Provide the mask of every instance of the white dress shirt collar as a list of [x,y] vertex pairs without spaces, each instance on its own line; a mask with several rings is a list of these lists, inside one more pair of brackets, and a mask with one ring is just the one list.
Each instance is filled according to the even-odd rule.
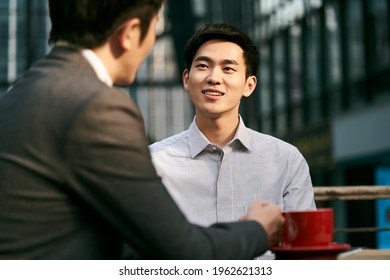
[[92,50],[88,49],[82,49],[68,42],[61,40],[60,40],[56,42],[56,46],[63,47],[73,48],[79,50],[83,56],[91,66],[96,74],[99,80],[101,81],[110,87],[114,86],[113,85],[113,82],[111,77],[108,72],[107,69],[99,57]]
[[89,63],[94,70],[99,80],[111,87],[113,86],[113,82],[105,66],[101,60],[92,50],[88,49],[83,49],[82,48],[81,53],[84,57]]
[[[195,116],[188,130],[189,146],[192,159],[204,150],[204,149],[210,145],[213,145],[200,130],[195,122],[196,116]],[[238,140],[246,149],[251,150],[251,144],[250,139],[249,132],[247,128],[242,120],[241,116],[239,116],[239,124],[236,133],[234,137],[227,145],[229,145]]]

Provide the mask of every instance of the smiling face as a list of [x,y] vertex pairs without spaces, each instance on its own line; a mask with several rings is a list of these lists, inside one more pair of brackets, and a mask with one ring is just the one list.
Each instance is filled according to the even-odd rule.
[[241,47],[234,43],[220,40],[210,40],[201,45],[194,57],[190,70],[185,70],[182,75],[184,87],[190,94],[193,103],[196,109],[196,113],[197,117],[204,117],[208,119],[215,119],[227,116],[230,117],[237,117],[239,108],[240,101],[243,96],[248,97],[254,91],[256,84],[256,76],[251,76],[246,79],[246,67]]

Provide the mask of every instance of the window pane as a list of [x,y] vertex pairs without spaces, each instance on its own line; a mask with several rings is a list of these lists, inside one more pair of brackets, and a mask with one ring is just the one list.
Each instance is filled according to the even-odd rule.
[[320,96],[321,92],[320,65],[321,61],[320,56],[320,39],[321,33],[320,25],[319,14],[313,14],[307,18],[307,38],[305,47],[306,63],[306,87],[308,99],[308,109],[307,107],[308,115],[308,119],[309,123],[316,123],[320,120],[322,110],[321,107]]
[[274,73],[274,90],[273,94],[275,98],[274,108],[273,108],[276,112],[276,132],[281,133],[287,131],[287,116],[286,112],[287,108],[286,91],[286,63],[284,37],[280,36],[275,38],[274,45],[273,65]]
[[261,55],[260,72],[258,85],[260,86],[260,105],[261,115],[265,115],[269,113],[271,109],[270,92],[270,56],[269,49],[268,45],[263,45],[262,44],[260,53]]
[[309,123],[313,123],[311,124],[318,123],[320,120],[321,122],[321,117],[322,111],[321,106],[323,106],[320,97],[316,97],[309,100]]
[[341,40],[340,28],[339,8],[338,3],[333,3],[326,7],[325,14],[325,19],[327,46],[328,53],[328,57],[326,61],[328,62],[328,80],[327,82],[331,85],[340,84],[342,75],[341,60]]
[[262,115],[261,120],[261,130],[263,133],[270,134],[273,132],[272,129],[272,122],[270,116],[266,115]]
[[284,47],[284,39],[280,36],[275,39],[274,44],[274,54],[273,59],[274,73],[274,77],[275,93],[274,91],[275,99],[275,106],[280,109],[286,105],[286,92],[285,94],[286,86],[286,76],[285,78],[286,61]]
[[290,65],[290,72],[289,76],[291,89],[290,88],[292,107],[291,124],[293,129],[299,129],[303,124],[303,106],[302,102],[303,98],[302,77],[302,56],[301,58],[302,49],[301,51],[302,45],[301,41],[302,39],[302,28],[298,25],[294,25],[290,30],[290,52],[291,58]]
[[347,35],[348,49],[347,54],[349,57],[349,79],[354,80],[358,79],[364,75],[364,66],[365,62],[364,57],[364,34],[363,17],[362,4],[361,0],[348,0],[346,12],[347,12]]
[[306,50],[307,60],[306,58],[307,64],[306,63],[307,71],[307,92],[309,96],[316,96],[320,94],[320,74],[319,76],[320,62],[319,42],[320,36],[320,25],[319,20],[317,14],[313,14],[315,15],[308,17],[307,22],[307,35]]
[[287,113],[286,109],[278,111],[277,110],[276,119],[276,132],[279,134],[285,133],[287,130]]
[[290,72],[289,76],[291,88],[291,100],[293,104],[300,103],[302,99],[302,69],[301,46],[301,41],[302,37],[301,34],[301,27],[297,25],[290,28],[290,53],[291,57],[290,68]]
[[4,87],[7,83],[7,77],[8,49],[8,18],[7,13],[8,15],[8,10],[1,9],[0,12],[0,26],[3,28],[0,28],[0,84]]
[[271,108],[271,92],[270,87],[271,89],[270,78],[270,49],[268,44],[263,44],[260,48],[260,71],[258,85],[260,89],[260,99],[259,97],[260,104],[259,109],[260,107],[260,119],[261,131],[265,133],[272,133],[272,124],[270,116]]
[[390,59],[389,34],[388,17],[389,11],[388,0],[376,0],[374,1],[369,1],[369,18],[371,26],[370,35],[370,41],[372,45],[372,54],[373,64],[374,69],[380,69],[389,65]]

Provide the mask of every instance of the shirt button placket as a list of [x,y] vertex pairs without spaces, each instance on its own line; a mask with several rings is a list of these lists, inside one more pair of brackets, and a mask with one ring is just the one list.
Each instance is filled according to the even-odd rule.
[[232,221],[233,216],[232,201],[232,187],[230,178],[231,170],[230,161],[228,160],[229,154],[225,152],[221,149],[219,149],[220,157],[219,175],[217,181],[217,191],[216,189],[217,197],[217,212],[218,222],[223,222]]

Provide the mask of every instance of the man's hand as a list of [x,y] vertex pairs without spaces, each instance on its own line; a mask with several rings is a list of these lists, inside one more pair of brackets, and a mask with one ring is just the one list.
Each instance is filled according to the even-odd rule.
[[254,220],[261,224],[264,228],[268,236],[269,248],[271,248],[278,245],[281,240],[283,231],[283,227],[285,220],[282,215],[280,208],[276,205],[268,202],[262,201],[255,201],[249,208],[245,216],[240,219],[243,220]]

